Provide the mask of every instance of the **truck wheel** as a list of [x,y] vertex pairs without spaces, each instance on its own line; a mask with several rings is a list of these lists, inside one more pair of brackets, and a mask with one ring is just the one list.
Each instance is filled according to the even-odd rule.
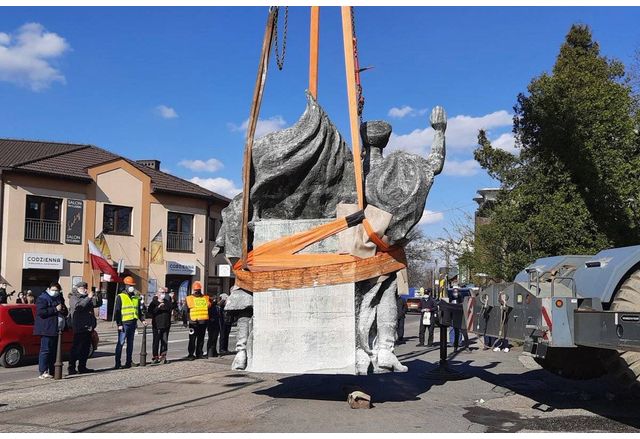
[[602,356],[603,356],[602,349],[581,346],[576,348],[549,348],[544,359],[535,359],[544,369],[555,374],[566,378],[582,380],[590,379],[600,377],[606,374],[608,370]]
[[[609,370],[609,375],[617,385],[633,394],[640,396],[640,352],[624,351],[610,351],[615,353],[607,363]],[[640,312],[640,270],[637,270],[625,281],[615,295],[610,308],[611,311],[626,312],[624,311]]]
[[7,368],[17,367],[21,362],[23,358],[23,351],[21,347],[17,345],[11,345],[6,347],[0,356],[0,366]]

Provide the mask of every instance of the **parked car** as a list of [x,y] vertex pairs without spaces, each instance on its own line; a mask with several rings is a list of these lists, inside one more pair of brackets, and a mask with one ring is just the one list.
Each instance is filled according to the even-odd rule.
[[422,304],[421,305],[422,299],[418,297],[410,297],[406,299],[407,309],[408,307],[407,312],[421,312]]
[[[35,304],[16,304],[8,305],[2,304],[0,308],[0,366],[7,368],[16,367],[28,360],[32,360],[38,357],[40,346],[40,336],[33,335],[36,308]],[[63,358],[68,356],[71,349],[73,337],[73,331],[69,329],[62,332],[62,350]],[[90,355],[91,357],[97,348],[99,340],[98,333],[94,330],[92,334],[92,343],[90,347]]]

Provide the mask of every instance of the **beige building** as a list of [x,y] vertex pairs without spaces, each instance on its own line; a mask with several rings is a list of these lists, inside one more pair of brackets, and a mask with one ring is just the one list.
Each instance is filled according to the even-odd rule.
[[[105,252],[113,266],[124,268],[121,277],[132,275],[142,293],[152,293],[159,287],[166,286],[184,295],[189,291],[193,282],[199,280],[209,292],[228,292],[233,279],[223,255],[213,256],[214,239],[221,225],[221,210],[228,205],[230,199],[159,170],[160,163],[155,160],[133,161],[91,145],[0,139],[0,275],[10,285],[7,290],[43,292],[51,281],[59,281],[64,291],[69,292],[76,281],[83,279],[91,285],[107,291],[108,303],[112,304],[117,284],[91,268],[87,243],[101,236],[106,244]],[[9,301],[15,301],[16,294]]]

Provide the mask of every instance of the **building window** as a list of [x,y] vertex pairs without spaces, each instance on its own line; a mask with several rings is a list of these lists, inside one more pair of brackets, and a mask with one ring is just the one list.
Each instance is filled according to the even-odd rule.
[[60,215],[62,199],[28,195],[26,201],[25,224],[25,233],[24,237],[25,241],[60,242]]
[[123,206],[112,205],[104,204],[103,225],[103,232],[108,234],[129,235],[131,234],[131,222],[132,208]]
[[173,212],[168,212],[167,239],[167,251],[193,252],[193,215]]

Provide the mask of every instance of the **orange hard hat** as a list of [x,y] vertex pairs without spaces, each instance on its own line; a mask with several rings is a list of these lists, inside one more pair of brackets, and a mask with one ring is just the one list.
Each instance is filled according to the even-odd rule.
[[202,290],[202,285],[200,281],[194,281],[192,289],[195,290]]
[[135,282],[132,276],[127,276],[123,279],[123,283],[126,285],[131,285],[135,286]]

